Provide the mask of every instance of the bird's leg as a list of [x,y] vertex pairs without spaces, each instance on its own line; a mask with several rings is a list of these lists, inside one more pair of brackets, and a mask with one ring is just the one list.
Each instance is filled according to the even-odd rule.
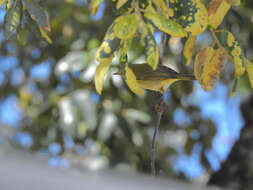
[[155,177],[157,175],[156,172],[155,162],[156,156],[156,152],[155,145],[156,135],[159,130],[160,122],[162,115],[164,111],[164,106],[163,95],[161,94],[159,94],[160,98],[159,96],[159,102],[155,105],[155,109],[157,113],[157,122],[155,128],[155,129],[152,140],[151,151],[152,151],[151,154],[151,167],[152,173]]

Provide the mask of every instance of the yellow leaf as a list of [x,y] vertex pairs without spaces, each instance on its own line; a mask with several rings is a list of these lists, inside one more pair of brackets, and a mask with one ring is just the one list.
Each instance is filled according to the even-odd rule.
[[187,40],[184,47],[184,51],[183,53],[184,57],[186,60],[186,65],[190,65],[191,60],[193,52],[195,45],[196,40],[196,36],[190,36]]
[[169,13],[169,10],[167,5],[165,1],[163,0],[152,0],[156,7],[160,10],[161,10],[162,14],[167,18]]
[[133,38],[134,34],[135,36],[137,25],[137,19],[135,14],[128,14],[130,15],[122,16],[118,17],[114,22],[115,24],[114,28],[115,34],[119,39],[126,39]]
[[229,49],[229,53],[232,57],[235,68],[235,77],[238,78],[245,72],[244,61],[243,54],[238,42],[235,38],[231,32],[228,32],[227,37],[227,45]]
[[231,0],[232,7],[233,6],[240,6],[240,0]]
[[5,0],[0,0],[0,7],[7,1]]
[[136,79],[136,77],[134,73],[128,66],[128,64],[126,64],[125,68],[125,72],[126,82],[131,91],[138,95],[140,95],[144,94],[144,90],[140,87]]
[[99,6],[102,1],[103,0],[92,0],[91,9],[92,14],[95,16],[99,7]]
[[252,88],[253,88],[253,66],[252,62],[251,62],[246,58],[245,57],[245,61],[246,71],[247,71],[249,80]]
[[211,58],[210,61],[205,62],[204,65],[203,72],[201,76],[201,84],[203,89],[207,91],[208,91],[212,90],[219,78],[220,73],[222,70],[224,66],[226,58],[226,51],[222,48],[218,48],[220,49],[215,50],[214,54]]
[[208,22],[211,27],[216,28],[220,25],[228,11],[231,7],[231,0],[212,0],[208,7]]
[[128,0],[118,0],[117,3],[116,8],[118,9],[122,7]]
[[194,73],[197,80],[201,85],[202,83],[202,77],[204,65],[211,61],[211,59],[213,56],[215,52],[213,48],[210,46],[207,47],[203,49],[204,50],[199,51],[195,58],[194,65]]
[[187,3],[183,4],[182,10],[183,10],[182,22],[185,30],[193,35],[197,35],[205,31],[206,28],[208,23],[208,13],[206,8],[205,5],[198,0],[189,0]]
[[151,13],[145,13],[145,17],[151,20],[156,27],[160,30],[172,36],[177,37],[185,37],[187,36],[187,32],[185,31],[181,25],[176,22],[169,19],[160,15]]
[[102,59],[100,59],[100,64],[97,66],[95,74],[95,86],[98,93],[101,94],[103,89],[104,79],[105,76],[112,62],[113,55],[112,57],[111,55],[111,57]]
[[42,27],[39,27],[41,34],[44,39],[46,39],[46,41],[50,44],[52,44],[52,40],[51,39],[48,35],[44,30]]
[[7,3],[7,9],[10,9],[11,7],[12,0],[8,0]]

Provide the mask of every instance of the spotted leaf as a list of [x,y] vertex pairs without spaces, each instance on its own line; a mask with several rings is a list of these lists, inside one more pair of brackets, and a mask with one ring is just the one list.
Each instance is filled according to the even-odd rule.
[[158,46],[157,46],[153,35],[149,29],[149,28],[146,27],[146,30],[145,35],[143,35],[145,43],[146,51],[145,50],[146,56],[146,60],[148,64],[149,65],[151,66],[153,70],[155,70],[159,62],[159,50]]
[[98,60],[106,58],[111,57],[111,56],[119,46],[120,42],[120,40],[115,36],[114,29],[114,22],[108,29],[105,35],[104,39],[97,52],[96,59]]
[[235,38],[233,34],[231,32],[227,32],[227,35],[226,42],[229,52],[229,53],[231,56],[232,57],[235,68],[235,77],[238,78],[245,72],[244,61],[244,57],[240,46],[238,42]]
[[135,36],[137,25],[137,19],[135,14],[128,14],[130,15],[122,16],[118,17],[114,22],[115,24],[114,29],[116,37],[120,39],[126,39],[133,38],[134,34]]
[[20,23],[21,18],[21,14],[22,4],[19,0],[18,3],[9,9],[8,10],[4,18],[4,23],[5,21],[4,28],[4,34],[6,39],[8,39],[12,36],[14,32],[18,27]]
[[187,36],[187,32],[185,31],[181,25],[174,21],[163,16],[156,14],[151,13],[147,13],[146,12],[145,17],[152,21],[153,24],[160,30],[172,36],[177,37],[185,37]]
[[218,81],[220,73],[223,69],[227,55],[225,50],[223,49],[225,48],[220,48],[216,50],[215,51],[213,55],[210,60],[205,63],[204,62],[203,72],[201,76],[201,84],[203,89],[207,91],[208,91],[212,90],[217,81]]
[[204,68],[204,65],[209,63],[214,55],[215,51],[214,50],[211,46],[209,46],[207,47],[202,50],[198,52],[195,58],[194,65],[194,73],[197,80],[201,85],[202,83],[202,76]]
[[197,35],[205,31],[206,28],[208,23],[208,13],[206,8],[205,5],[198,0],[183,0],[181,4],[182,8],[182,13],[181,22],[185,30],[193,35]]

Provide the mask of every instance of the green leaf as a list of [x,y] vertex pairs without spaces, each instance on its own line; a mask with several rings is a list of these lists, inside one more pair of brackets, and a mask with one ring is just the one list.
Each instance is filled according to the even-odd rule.
[[14,32],[18,27],[20,23],[21,18],[21,14],[22,6],[21,2],[19,1],[20,2],[16,4],[16,6],[11,7],[7,12],[4,19],[5,24],[4,25],[4,33],[5,37],[7,40],[12,36]]
[[24,0],[25,2],[25,4],[27,8],[27,10],[31,16],[31,18],[35,20],[40,26],[49,31],[50,31],[50,27],[48,13],[43,9],[36,3],[32,0]]
[[25,30],[20,28],[18,31],[17,35],[17,39],[20,45],[25,46],[27,42],[27,34]]
[[122,16],[118,17],[114,22],[115,24],[114,28],[115,34],[119,39],[126,39],[133,38],[136,32],[137,24],[137,18],[135,14],[128,14],[130,15]]
[[172,36],[177,37],[186,37],[187,35],[187,33],[180,24],[176,23],[176,22],[169,19],[160,15],[151,13],[147,13],[146,12],[145,17],[152,21],[153,24],[160,30]]
[[112,57],[111,55],[111,57],[102,59],[100,59],[100,64],[97,66],[95,74],[95,86],[98,93],[101,94],[103,89],[104,79],[105,76],[112,62],[113,55]]

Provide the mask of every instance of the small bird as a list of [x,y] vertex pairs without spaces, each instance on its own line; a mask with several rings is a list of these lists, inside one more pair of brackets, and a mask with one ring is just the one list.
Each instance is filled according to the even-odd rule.
[[[171,84],[177,81],[182,80],[195,80],[195,75],[177,73],[177,72],[170,68],[166,66],[160,64],[158,65],[156,70],[153,70],[148,64],[144,63],[145,64],[128,64],[128,65],[134,73],[136,77],[137,82],[140,86],[142,88],[154,91],[157,91],[163,94],[166,90],[167,91]],[[121,74],[123,73],[120,72],[116,73],[115,74],[123,75]]]

